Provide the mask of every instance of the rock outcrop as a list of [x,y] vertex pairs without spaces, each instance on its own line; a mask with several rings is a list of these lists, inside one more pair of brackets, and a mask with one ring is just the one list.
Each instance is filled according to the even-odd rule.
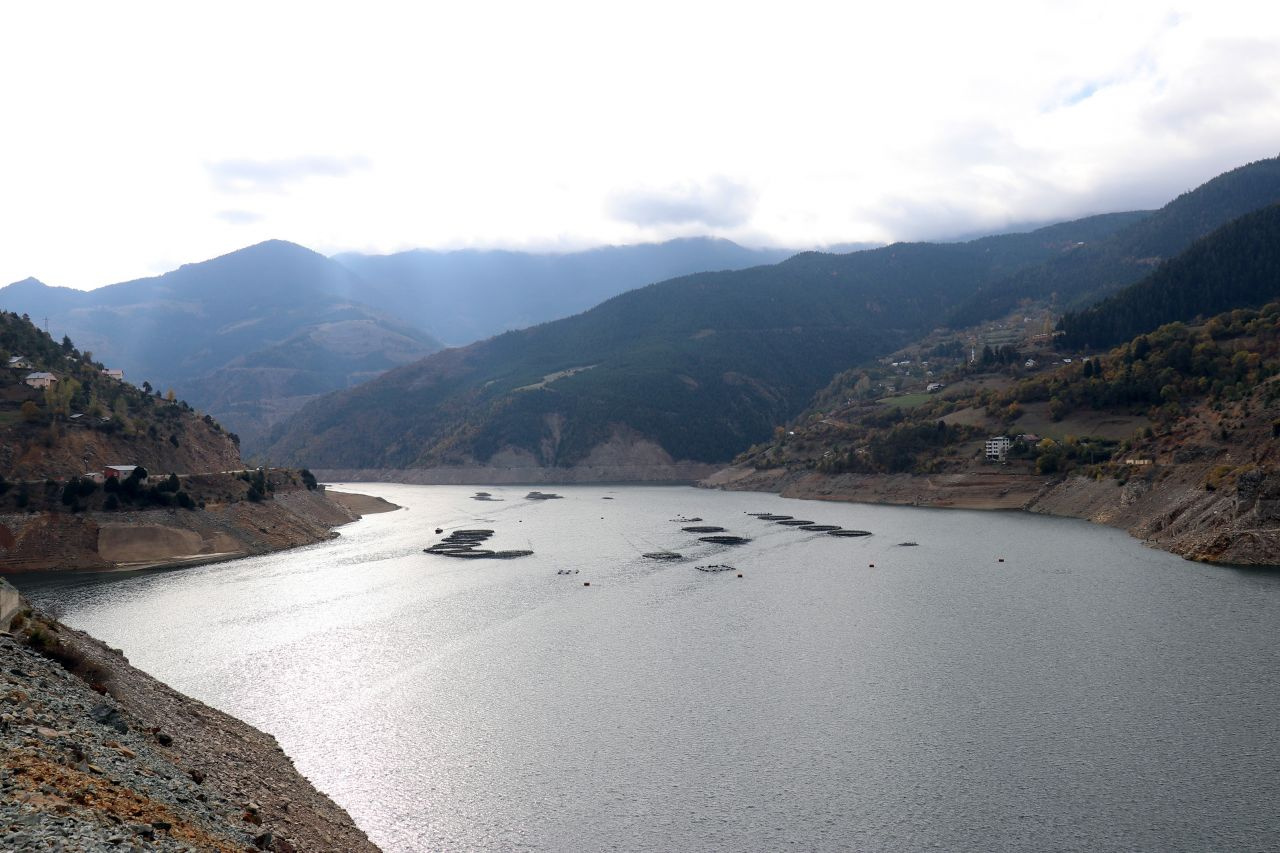
[[[5,620],[0,640],[0,850],[104,850],[239,851],[377,851],[347,813],[302,777],[271,736],[183,695],[130,666],[121,653],[22,605],[20,611]],[[16,595],[0,580],[0,604]]]

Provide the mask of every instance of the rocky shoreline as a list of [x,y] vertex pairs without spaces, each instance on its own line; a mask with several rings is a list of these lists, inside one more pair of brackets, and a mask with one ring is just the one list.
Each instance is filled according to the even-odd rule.
[[1071,476],[1062,479],[994,470],[934,475],[825,475],[806,470],[726,468],[700,482],[699,486],[731,490],[772,492],[791,498],[950,508],[1016,510],[1083,519],[1123,529],[1147,544],[1195,561],[1238,566],[1280,566],[1280,478],[1259,467],[1240,474],[1229,488],[1208,490],[1203,486],[1213,469],[1208,463],[1148,467],[1124,479]]
[[136,669],[119,652],[20,603],[4,615],[0,643],[0,849],[83,851],[118,850],[215,851],[377,851],[349,815],[302,777],[272,737],[236,719],[181,694]]

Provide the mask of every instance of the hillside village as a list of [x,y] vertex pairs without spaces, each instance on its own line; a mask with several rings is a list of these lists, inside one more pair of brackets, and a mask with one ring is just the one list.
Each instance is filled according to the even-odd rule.
[[121,371],[104,366],[65,338],[60,344],[19,314],[2,312],[0,316],[0,420],[0,572],[95,569],[209,561],[274,550],[331,538],[333,526],[352,521],[355,515],[327,499],[315,478],[306,470],[246,467],[240,459],[237,437],[169,392],[129,384]]

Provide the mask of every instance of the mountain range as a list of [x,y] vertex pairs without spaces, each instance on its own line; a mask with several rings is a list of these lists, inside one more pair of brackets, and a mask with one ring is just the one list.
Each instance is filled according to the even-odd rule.
[[410,251],[387,255],[337,254],[333,259],[360,275],[365,282],[362,300],[426,331],[449,346],[463,345],[507,331],[576,314],[629,289],[695,272],[740,269],[779,262],[796,253],[786,249],[747,249],[726,239],[702,238],[677,239],[657,244],[601,247],[578,252],[542,254],[499,250]]
[[271,427],[320,394],[351,386],[442,348],[428,328],[443,329],[451,343],[466,343],[513,327],[555,319],[642,284],[692,271],[737,268],[775,261],[789,253],[782,250],[749,250],[725,240],[694,239],[551,255],[510,252],[413,252],[387,256],[348,254],[336,261],[293,243],[272,240],[161,275],[85,291],[49,286],[31,278],[0,289],[0,307],[29,315],[58,335],[67,335],[136,382],[172,389],[240,435],[246,456],[261,450]]
[[487,464],[497,457],[535,466],[569,466],[587,461],[595,449],[617,439],[655,445],[672,460],[725,461],[793,415],[838,368],[893,348],[933,327],[979,286],[1111,234],[1147,215],[1140,212],[1098,216],[1028,232],[949,244],[901,244],[842,255],[807,252],[776,265],[682,277],[627,292],[581,314],[436,354],[352,389],[311,403],[280,429],[268,455],[277,460],[304,458],[320,468],[392,468]]
[[642,448],[645,458],[722,463],[797,414],[834,375],[942,327],[975,329],[1036,304],[1049,311],[1078,310],[1141,279],[1217,228],[1280,200],[1280,160],[1271,158],[1234,169],[1156,210],[1105,214],[1025,232],[947,243],[905,243],[840,254],[749,250],[723,240],[699,239],[553,255],[506,252],[408,252],[385,256],[346,254],[331,259],[290,242],[270,241],[158,276],[85,291],[49,287],[31,279],[0,289],[0,307],[32,315],[137,381],[176,391],[241,435],[246,454],[326,468],[400,468],[518,463],[553,468],[590,464],[600,447]]
[[1280,160],[1264,160],[1234,170],[1171,202],[1159,211],[1109,214],[1017,234],[949,244],[900,244],[843,255],[805,253],[773,266],[682,277],[623,294],[579,315],[430,356],[357,387],[316,400],[275,430],[270,457],[327,469],[393,469],[496,464],[563,468],[597,464],[602,448],[629,445],[646,458],[720,463],[764,438],[807,406],[813,394],[840,371],[893,350],[939,326],[996,319],[1028,300],[1088,301],[1141,277],[1209,232],[1254,209],[1280,201]]

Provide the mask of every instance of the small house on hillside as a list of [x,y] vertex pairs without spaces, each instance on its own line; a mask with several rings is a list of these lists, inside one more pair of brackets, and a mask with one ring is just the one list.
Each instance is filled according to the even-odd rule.
[[931,393],[939,391],[945,387],[944,383],[938,382],[928,384],[926,388],[926,392]]
[[47,372],[32,372],[27,375],[24,380],[28,386],[39,389],[47,388],[57,382],[57,378],[54,374]]
[[8,359],[8,368],[16,370],[30,370],[34,367],[27,358],[19,355],[20,356],[13,356]]
[[128,479],[134,472],[138,466],[134,465],[109,465],[104,467],[102,474],[104,479],[112,479],[121,480]]
[[123,382],[124,380],[124,372],[122,369],[106,368],[100,372],[105,376],[112,379]]
[[1012,443],[1011,439],[1007,436],[1002,436],[989,437],[985,443],[985,456],[986,460],[991,461],[1004,462]]

